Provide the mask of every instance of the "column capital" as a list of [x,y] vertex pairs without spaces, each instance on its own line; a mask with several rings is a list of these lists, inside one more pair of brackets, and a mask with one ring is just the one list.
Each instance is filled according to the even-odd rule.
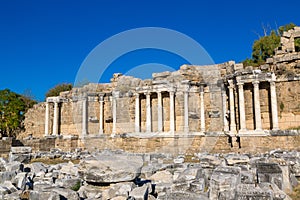
[[271,81],[276,81],[276,77],[275,73],[271,73]]
[[202,92],[200,93],[204,92],[204,85],[202,83],[199,87],[199,92]]
[[184,92],[188,92],[190,88],[190,80],[185,80],[181,81],[181,82],[184,87]]
[[144,95],[149,96],[151,95],[151,92],[149,91],[145,92],[144,91]]
[[253,82],[252,80],[252,84],[255,86],[258,86],[260,82],[259,80],[255,80]]
[[270,85],[270,86],[274,87],[275,85],[275,81],[271,80],[269,81]]
[[112,91],[111,93],[113,98],[118,98],[120,95],[120,91]]
[[239,87],[244,85],[244,82],[237,82],[236,86],[237,84]]
[[102,101],[103,102],[104,101],[104,97],[105,93],[101,93],[97,96],[99,96],[99,101],[101,102]]
[[138,92],[134,93],[135,97],[138,98],[139,98],[140,94],[141,93],[136,93]]

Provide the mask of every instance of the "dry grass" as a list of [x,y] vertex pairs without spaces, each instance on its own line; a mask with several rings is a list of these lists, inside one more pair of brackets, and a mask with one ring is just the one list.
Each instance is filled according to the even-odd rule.
[[[53,165],[63,163],[67,163],[70,161],[68,160],[64,160],[60,158],[51,159],[47,158],[35,158],[37,159],[32,159],[30,163],[39,162],[49,165]],[[81,161],[79,160],[70,160],[72,163],[77,164]]]
[[291,198],[291,199],[296,200],[300,200],[300,184],[294,188],[293,192],[288,194]]

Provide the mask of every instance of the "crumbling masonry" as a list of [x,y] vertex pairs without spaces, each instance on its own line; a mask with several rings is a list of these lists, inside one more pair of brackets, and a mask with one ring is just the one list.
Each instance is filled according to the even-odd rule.
[[104,84],[92,83],[80,88],[74,88],[68,92],[62,92],[58,97],[48,97],[46,102],[38,104],[27,112],[25,121],[26,131],[20,137],[28,137],[41,138],[45,136],[77,136],[81,138],[105,135],[132,134],[143,136],[155,134],[161,136],[195,135],[204,136],[208,134],[245,136],[261,136],[277,130],[299,129],[300,123],[300,52],[296,52],[295,48],[294,39],[300,37],[300,26],[284,33],[281,39],[281,44],[274,57],[267,59],[266,64],[256,67],[249,66],[245,67],[241,64],[231,61],[221,64],[206,66],[182,65],[178,71],[172,72],[153,73],[152,79],[144,80],[115,73],[110,83]]

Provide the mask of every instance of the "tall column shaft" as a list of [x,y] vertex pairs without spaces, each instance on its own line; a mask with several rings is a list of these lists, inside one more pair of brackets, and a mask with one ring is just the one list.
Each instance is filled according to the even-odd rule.
[[87,133],[87,98],[89,97],[85,96],[82,101],[82,136],[85,136]]
[[188,111],[189,113],[188,106],[189,105],[188,98],[189,94],[188,91],[185,91],[184,94],[184,132],[187,133],[189,132],[189,120]]
[[232,132],[236,132],[236,128],[235,113],[235,109],[234,92],[234,86],[231,79],[230,81],[228,81],[230,85],[229,85],[228,89],[229,87],[229,98],[230,120],[230,131]]
[[223,122],[224,128],[223,128],[225,132],[229,131],[229,127],[227,117],[227,108],[226,97],[226,93],[225,88],[223,88],[222,93],[222,99],[223,115]]
[[151,111],[151,99],[150,92],[149,92],[147,93],[146,94],[146,132],[151,132],[152,130],[152,126]]
[[237,86],[238,84],[239,102],[239,109],[240,125],[240,129],[241,131],[245,131],[246,130],[246,126],[245,109],[245,105],[244,94],[243,83],[238,83]]
[[118,94],[117,93],[113,93],[112,100],[112,105],[113,103],[112,108],[112,115],[113,119],[112,132],[114,134],[118,131],[116,130],[117,116],[117,98]]
[[138,93],[134,94],[136,95],[135,102],[135,132],[138,133],[140,132],[140,104],[139,95]]
[[58,117],[59,113],[58,102],[54,102],[54,112],[53,127],[53,135],[58,135],[58,119],[59,115]]
[[205,114],[204,99],[204,89],[202,85],[200,88],[200,126],[201,132],[204,132],[205,130]]
[[49,104],[50,103],[46,102],[45,115],[45,136],[48,136],[49,134]]
[[170,132],[174,134],[175,132],[175,109],[174,96],[175,92],[174,91],[170,91],[169,93],[170,99]]
[[162,100],[162,95],[160,91],[158,93],[157,91],[158,102],[157,106],[158,120],[158,132],[162,132],[163,130],[163,121],[162,117],[163,117]]
[[272,122],[272,129],[275,130],[279,130],[278,119],[277,101],[276,88],[274,79],[273,81],[270,81],[270,86],[271,102],[271,106]]
[[253,83],[254,91],[253,89],[254,93],[254,102],[255,118],[255,130],[262,130],[261,112],[260,104],[259,87],[259,81],[254,81]]
[[99,134],[103,134],[104,133],[103,126],[103,118],[104,112],[103,112],[104,96],[102,95],[100,96],[99,97],[99,105],[100,107],[99,112],[100,110],[99,117]]

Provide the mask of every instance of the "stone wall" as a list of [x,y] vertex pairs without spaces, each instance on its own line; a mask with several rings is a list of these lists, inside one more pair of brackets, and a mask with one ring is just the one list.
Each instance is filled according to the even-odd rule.
[[278,107],[279,119],[279,124],[281,129],[299,129],[300,123],[300,81],[284,81],[286,82],[282,82],[278,83],[278,97],[278,101],[279,109]]
[[[48,151],[52,148],[58,148],[65,152],[75,151],[76,148],[83,148],[90,151],[109,149],[114,150],[121,149],[128,152],[141,153],[148,153],[152,152],[163,153],[170,153],[175,155],[182,154],[187,154],[192,155],[195,153],[203,152],[216,153],[227,153],[231,152],[242,153],[264,153],[275,149],[290,150],[300,150],[300,131],[296,132],[288,132],[283,134],[268,136],[260,136],[256,137],[250,136],[244,136],[239,138],[240,143],[238,143],[236,137],[220,136],[204,136],[182,137],[153,137],[149,138],[129,137],[120,137],[112,138],[108,136],[102,137],[91,137],[83,139],[79,139],[75,137],[63,138],[46,138],[42,139],[20,140],[24,146],[31,146],[34,152],[37,151]],[[2,152],[5,153],[9,153],[10,147]]]

